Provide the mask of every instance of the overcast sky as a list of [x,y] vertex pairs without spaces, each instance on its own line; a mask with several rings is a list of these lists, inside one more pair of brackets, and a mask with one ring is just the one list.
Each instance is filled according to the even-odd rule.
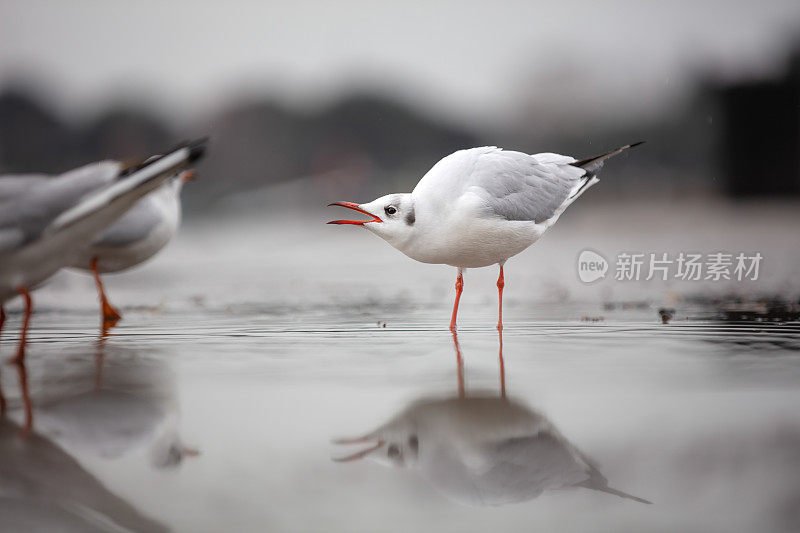
[[723,76],[744,76],[777,70],[787,45],[800,34],[800,1],[743,2],[731,1],[560,0],[545,2],[398,2],[366,1],[308,2],[178,1],[162,2],[0,0],[0,84],[21,76],[43,86],[62,110],[81,117],[112,101],[142,98],[176,117],[201,111],[240,93],[265,94],[292,105],[322,103],[362,87],[378,89],[411,101],[422,109],[468,124],[488,119],[499,124],[512,116],[520,103],[558,101],[559,94],[570,94],[592,105],[639,111],[664,105],[679,96],[695,71],[709,68]]

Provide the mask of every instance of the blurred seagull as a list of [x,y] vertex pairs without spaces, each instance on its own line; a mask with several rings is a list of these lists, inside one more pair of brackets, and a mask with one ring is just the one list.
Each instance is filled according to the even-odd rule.
[[[117,272],[131,268],[153,257],[170,241],[177,231],[181,218],[181,208],[180,195],[183,185],[194,178],[194,170],[187,170],[174,179],[169,180],[158,189],[141,199],[107,230],[88,246],[77,253],[71,267],[92,272],[96,283],[101,307],[101,318],[104,329],[113,326],[121,319],[120,313],[109,303],[99,274]],[[52,178],[43,174],[0,176],[0,201],[9,196],[23,192]]]
[[25,315],[16,362],[21,362],[24,356],[24,348],[32,307],[30,292],[62,268],[73,263],[82,249],[118,219],[142,197],[158,188],[167,180],[201,157],[205,149],[205,140],[182,144],[168,153],[131,168],[124,168],[120,162],[104,161],[87,165],[48,180],[38,180],[36,185],[18,190],[13,179],[5,186],[12,192],[6,193],[0,192],[0,306],[18,294],[25,298]]
[[101,315],[104,327],[113,326],[121,317],[118,311],[109,303],[99,274],[123,271],[148,260],[161,250],[174,236],[180,224],[181,216],[181,208],[180,195],[183,184],[194,178],[194,170],[187,170],[140,200],[116,222],[86,248],[82,249],[70,266],[93,272],[101,305]]
[[551,153],[529,154],[492,147],[481,147],[458,151],[440,160],[419,182],[411,193],[390,194],[365,204],[338,202],[329,204],[348,208],[371,217],[367,220],[335,220],[328,223],[362,225],[411,258],[424,263],[447,264],[457,268],[456,293],[450,326],[455,332],[458,307],[463,287],[463,271],[468,268],[478,268],[498,264],[500,268],[497,284],[499,297],[499,316],[497,328],[502,330],[502,296],[504,285],[503,267],[507,259],[521,252],[539,239],[547,229],[555,223],[566,208],[598,180],[597,176],[605,160],[641,143],[634,143],[589,159],[577,160],[572,157]]
[[108,353],[102,343],[94,357],[81,356],[78,352],[65,363],[61,357],[38,360],[41,366],[34,374],[33,390],[48,391],[36,398],[35,422],[36,432],[53,440],[66,450],[108,459],[118,458],[139,450],[147,450],[149,461],[155,468],[166,469],[179,467],[185,458],[197,456],[200,452],[185,444],[178,430],[180,423],[180,409],[171,368],[163,359],[143,357],[147,352],[118,346]]

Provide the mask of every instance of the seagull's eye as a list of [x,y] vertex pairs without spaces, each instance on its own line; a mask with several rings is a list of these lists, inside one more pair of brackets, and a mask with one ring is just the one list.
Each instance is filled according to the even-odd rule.
[[396,207],[390,205],[386,207],[385,206],[385,210],[386,214],[390,215],[394,215],[397,211]]
[[399,456],[400,452],[399,447],[395,444],[393,444],[388,447],[387,454],[388,452],[388,457],[393,458]]

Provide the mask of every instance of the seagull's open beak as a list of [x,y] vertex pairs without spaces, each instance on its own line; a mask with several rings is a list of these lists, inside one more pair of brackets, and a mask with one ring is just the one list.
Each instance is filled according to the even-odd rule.
[[183,447],[182,451],[183,451],[184,456],[189,457],[195,457],[199,456],[201,452],[198,449],[194,448],[187,447]]
[[380,218],[373,214],[363,209],[357,204],[350,202],[335,202],[327,205],[329,206],[342,206],[372,217],[372,220],[336,220],[328,222],[328,224],[342,224],[363,225],[372,222],[383,222]]
[[349,462],[363,459],[371,453],[381,448],[385,444],[385,440],[378,440],[376,441],[368,437],[353,439],[341,439],[333,441],[336,444],[346,444],[369,443],[374,443],[374,445],[346,456],[332,458],[334,462]]

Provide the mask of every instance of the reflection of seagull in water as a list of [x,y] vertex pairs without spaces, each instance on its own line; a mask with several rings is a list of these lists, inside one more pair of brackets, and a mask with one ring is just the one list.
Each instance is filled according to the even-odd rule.
[[165,527],[140,513],[127,502],[109,491],[101,482],[84,469],[77,461],[51,440],[35,432],[29,433],[22,432],[18,426],[5,418],[0,418],[0,513],[3,531],[25,531],[102,532],[137,531],[157,532],[168,531]]
[[338,205],[369,216],[370,220],[335,220],[328,223],[360,225],[375,234],[406,255],[420,262],[451,265],[457,268],[456,293],[450,325],[451,330],[455,330],[458,307],[463,285],[463,270],[498,264],[500,269],[497,284],[499,296],[499,312],[498,329],[502,329],[502,294],[504,286],[503,264],[511,257],[523,251],[539,239],[558,219],[565,209],[598,180],[597,175],[606,160],[641,142],[583,160],[552,153],[529,154],[492,147],[483,147],[457,151],[437,162],[419,182],[411,193],[389,194],[368,203],[337,202],[329,205]]
[[79,451],[109,459],[117,458],[137,450],[147,449],[150,463],[157,468],[177,467],[184,458],[198,455],[197,451],[184,445],[178,432],[179,414],[170,376],[162,361],[130,354],[117,348],[103,359],[102,380],[99,384],[94,372],[99,372],[89,360],[64,360],[61,353],[58,358],[49,358],[37,374],[40,378],[33,389],[42,391],[42,396],[34,398],[35,410],[33,426],[38,434],[49,438],[70,451]]
[[[538,497],[543,491],[583,487],[643,503],[652,503],[610,487],[608,482],[591,460],[567,440],[546,417],[514,400],[485,395],[438,399],[422,399],[413,403],[381,427],[360,438],[337,440],[336,444],[370,444],[368,448],[334,460],[348,462],[367,457],[396,466],[415,468],[435,487],[450,498],[467,505],[500,505],[524,501]],[[460,388],[463,368],[459,365]]]
[[117,458],[147,446],[151,464],[157,468],[169,468],[179,466],[185,457],[197,455],[197,451],[184,445],[177,430],[178,416],[170,402],[153,398],[139,397],[134,393],[104,390],[86,392],[37,407],[35,427],[41,434],[49,436],[69,450],[80,450],[107,459]]
[[350,461],[368,457],[394,465],[418,469],[427,480],[450,498],[468,505],[500,505],[524,501],[538,497],[543,491],[579,487],[600,491],[644,503],[650,502],[610,487],[593,462],[568,441],[543,415],[512,400],[493,397],[474,396],[466,398],[426,399],[415,402],[387,423],[362,438],[337,440],[340,444],[371,443],[369,448],[337,460]]

